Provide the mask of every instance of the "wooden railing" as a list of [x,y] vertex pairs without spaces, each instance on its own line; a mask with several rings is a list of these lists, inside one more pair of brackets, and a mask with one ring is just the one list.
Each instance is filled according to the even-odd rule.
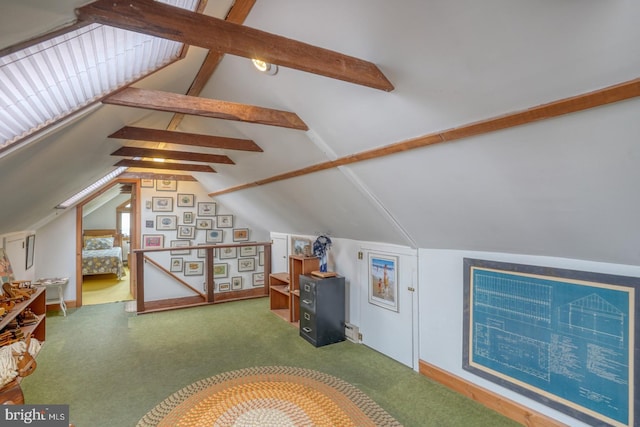
[[[267,296],[269,292],[268,282],[271,266],[271,242],[247,242],[247,243],[202,245],[181,247],[142,249],[136,249],[132,251],[134,262],[134,272],[136,283],[136,313],[143,313],[212,304],[234,300],[262,297]],[[230,290],[223,292],[215,292],[216,281],[214,277],[214,269],[216,264],[215,250],[234,247],[238,249],[250,246],[263,247],[264,259],[262,267],[258,261],[254,261],[256,265],[255,270],[250,272],[251,276],[255,273],[263,273],[264,285],[257,287],[252,285],[248,288],[244,287],[239,290]],[[191,250],[206,251],[206,256],[204,260],[204,292],[200,291],[177,275],[164,265],[151,257],[152,253],[176,251],[174,250]],[[151,265],[165,275],[169,279],[192,292],[194,296],[146,301],[145,297],[145,263]],[[260,260],[259,250],[253,260]],[[238,275],[245,276],[241,270]],[[218,257],[217,264],[222,262]]]

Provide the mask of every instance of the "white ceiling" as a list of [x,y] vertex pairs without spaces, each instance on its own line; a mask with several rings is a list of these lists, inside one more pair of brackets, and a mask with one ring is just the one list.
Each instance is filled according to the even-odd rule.
[[[189,116],[180,125],[182,131],[254,139],[264,153],[226,152],[237,165],[213,165],[219,173],[194,175],[211,192],[246,183],[378,147],[573,96],[640,77],[640,3],[632,0],[547,0],[532,2],[505,0],[406,0],[398,3],[385,0],[322,1],[258,0],[245,25],[374,62],[395,86],[395,91],[385,92],[282,67],[276,76],[261,75],[243,58],[226,55],[200,96],[296,112],[310,128],[308,132]],[[640,255],[640,199],[638,193],[640,149],[639,98],[498,132],[398,154],[219,196],[218,201],[243,216],[251,226],[270,231],[309,234],[329,231],[333,236],[430,248],[448,248],[510,252],[636,264]],[[108,155],[126,142],[106,137],[126,125],[165,128],[172,115],[124,107],[102,106],[0,159],[0,233],[31,228],[53,213],[52,207],[110,171],[117,158]],[[1,1],[0,47],[5,47],[70,21],[79,1]],[[192,47],[186,58],[135,85],[185,94],[206,52]],[[207,13],[223,18],[232,1],[208,0]]]

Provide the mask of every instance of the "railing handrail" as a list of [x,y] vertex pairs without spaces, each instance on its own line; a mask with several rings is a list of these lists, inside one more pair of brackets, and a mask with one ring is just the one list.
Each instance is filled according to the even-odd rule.
[[232,247],[253,246],[263,246],[272,245],[272,242],[250,242],[219,244],[215,244],[199,245],[189,246],[154,248],[148,248],[132,249],[131,252],[134,253],[157,252],[180,250],[195,249],[220,248]]
[[256,246],[264,246],[264,261],[263,270],[265,282],[264,287],[264,295],[268,295],[268,278],[271,271],[271,251],[272,241],[267,242],[239,242],[223,244],[208,244],[179,247],[157,248],[149,248],[133,249],[132,252],[135,267],[136,287],[136,301],[137,313],[145,312],[144,285],[144,264],[148,258],[144,253],[159,252],[164,252],[178,250],[205,250],[206,254],[205,269],[204,273],[205,277],[205,303],[214,303],[214,291],[215,281],[213,276],[213,272],[209,267],[215,265],[214,254],[216,248]]

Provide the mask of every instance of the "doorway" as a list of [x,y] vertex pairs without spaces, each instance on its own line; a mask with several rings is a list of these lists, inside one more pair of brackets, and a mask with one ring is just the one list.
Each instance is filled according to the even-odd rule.
[[[81,249],[77,258],[78,267],[76,296],[77,306],[102,304],[135,300],[135,286],[131,269],[131,249],[137,247],[137,195],[138,189],[137,180],[116,180],[112,185],[101,190],[78,206],[77,218],[78,244]],[[91,244],[107,242],[106,247],[96,248]]]
[[417,315],[417,252],[413,250],[370,245],[360,247],[358,269],[359,287],[363,292],[360,301],[362,343],[396,360],[413,369],[417,368]]

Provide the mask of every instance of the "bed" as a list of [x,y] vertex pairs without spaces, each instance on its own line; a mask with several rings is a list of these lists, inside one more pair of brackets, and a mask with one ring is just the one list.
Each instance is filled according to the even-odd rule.
[[119,280],[125,275],[125,272],[122,257],[121,236],[117,233],[115,229],[94,229],[90,230],[84,230],[83,235],[82,266],[82,276],[106,274],[115,274]]

